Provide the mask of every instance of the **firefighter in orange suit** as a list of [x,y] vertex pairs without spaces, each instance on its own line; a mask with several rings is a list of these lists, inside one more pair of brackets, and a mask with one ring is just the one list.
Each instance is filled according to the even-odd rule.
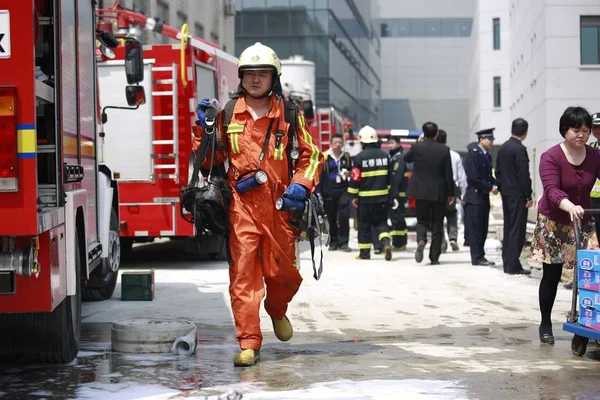
[[[291,172],[287,162],[290,156],[286,151],[289,124],[285,121],[284,104],[280,87],[281,63],[274,50],[257,42],[243,51],[238,61],[238,71],[241,81],[238,97],[228,127],[223,126],[224,119],[222,110],[217,120],[222,133],[222,144],[229,161],[227,180],[233,191],[229,212],[230,228],[229,247],[232,261],[229,271],[231,304],[241,351],[234,359],[234,366],[253,366],[260,358],[262,339],[259,314],[260,304],[266,293],[265,308],[272,320],[275,334],[280,341],[289,341],[294,331],[286,315],[288,304],[300,287],[302,279],[296,265],[295,239],[289,223],[290,213],[276,210],[275,203],[280,196],[301,200],[311,193],[318,182],[323,162],[323,156],[313,142],[301,114],[297,119],[297,131],[299,156],[293,168],[293,177],[290,182]],[[203,133],[204,113],[208,103],[206,99],[199,104],[199,125],[194,130],[194,151],[198,148]],[[241,190],[240,181],[264,173],[267,181],[245,192]],[[202,168],[211,166],[208,155]],[[222,154],[214,161],[219,162],[223,160]]]

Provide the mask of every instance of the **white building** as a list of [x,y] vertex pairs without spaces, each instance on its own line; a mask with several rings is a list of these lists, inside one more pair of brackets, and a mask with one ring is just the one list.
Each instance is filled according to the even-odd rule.
[[600,112],[600,5],[597,0],[510,0],[510,66],[511,86],[509,103],[511,118],[524,117],[530,124],[528,137],[524,143],[529,149],[535,196],[539,197],[542,192],[538,171],[540,156],[546,149],[562,140],[558,130],[558,123],[561,115],[568,106],[583,106],[591,113]]
[[496,128],[495,134],[496,144],[501,144],[510,137],[511,113],[510,82],[510,20],[509,16],[510,0],[477,0],[471,40],[472,58],[469,88],[469,130],[471,142],[477,140],[475,132],[488,128]]
[[[235,34],[234,36],[235,12],[234,0],[179,0],[175,1],[163,0],[120,0],[120,5],[125,8],[132,9],[150,17],[159,18],[168,25],[178,28],[182,27],[187,22],[191,34],[220,45],[221,49],[232,54],[234,53]],[[145,32],[143,40],[145,44],[162,43],[171,43],[172,40],[155,33]],[[114,0],[99,0],[99,6],[106,8],[112,7]]]
[[471,142],[469,118],[469,77],[471,61],[471,29],[477,0],[426,0],[416,1],[380,0],[381,20],[382,75],[382,102],[379,127],[385,129],[413,129],[420,130],[423,123],[429,121],[435,122],[448,133],[448,145],[457,150],[466,150],[466,145]]

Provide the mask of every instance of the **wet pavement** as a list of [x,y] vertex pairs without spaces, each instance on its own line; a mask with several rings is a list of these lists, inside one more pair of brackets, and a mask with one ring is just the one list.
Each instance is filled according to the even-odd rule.
[[[443,255],[440,266],[431,266],[426,263],[416,264],[413,256],[414,246],[404,253],[394,253],[394,260],[386,263],[380,255],[369,261],[356,261],[353,253],[325,252],[323,278],[318,282],[313,280],[309,250],[302,251],[302,272],[305,280],[288,313],[295,330],[293,339],[287,343],[279,343],[272,333],[270,320],[263,310],[261,318],[265,339],[259,365],[243,369],[233,367],[232,359],[238,350],[229,306],[227,267],[225,263],[197,261],[181,253],[181,243],[165,242],[135,247],[133,260],[122,264],[123,271],[155,268],[156,296],[154,302],[121,302],[119,285],[111,301],[84,304],[83,347],[74,362],[65,366],[31,365],[0,365],[0,398],[14,399],[27,398],[130,399],[211,398],[235,389],[247,399],[600,399],[600,348],[590,344],[585,357],[574,357],[570,350],[571,335],[560,329],[570,305],[570,292],[560,288],[555,307],[554,319],[555,347],[540,345],[538,337],[537,279],[504,275],[499,268],[471,267],[467,249]],[[192,357],[183,357],[167,354],[133,354],[115,353],[110,350],[110,328],[113,320],[150,316],[192,319],[198,326],[198,350]]]

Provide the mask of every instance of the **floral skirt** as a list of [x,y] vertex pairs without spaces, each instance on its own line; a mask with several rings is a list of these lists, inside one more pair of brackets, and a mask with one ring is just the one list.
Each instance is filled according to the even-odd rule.
[[[572,224],[564,224],[554,221],[547,217],[538,213],[537,222],[534,231],[529,260],[550,264],[554,264],[563,263],[563,268],[570,269],[575,267],[577,263],[577,255],[574,230]],[[593,220],[587,223],[582,227],[581,238],[581,248],[590,249],[598,248],[598,242],[595,231]]]

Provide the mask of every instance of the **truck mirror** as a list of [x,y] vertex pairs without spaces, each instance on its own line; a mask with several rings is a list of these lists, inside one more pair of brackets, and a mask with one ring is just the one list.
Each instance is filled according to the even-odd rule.
[[127,102],[129,106],[137,106],[142,105],[146,103],[145,91],[143,86],[135,85],[126,86],[126,96]]
[[125,44],[125,66],[127,82],[129,85],[138,83],[144,80],[143,57],[142,46],[140,42],[136,40],[127,40]]
[[306,120],[313,120],[314,118],[314,111],[313,107],[314,107],[312,100],[307,100],[303,101],[302,106],[304,114]]

